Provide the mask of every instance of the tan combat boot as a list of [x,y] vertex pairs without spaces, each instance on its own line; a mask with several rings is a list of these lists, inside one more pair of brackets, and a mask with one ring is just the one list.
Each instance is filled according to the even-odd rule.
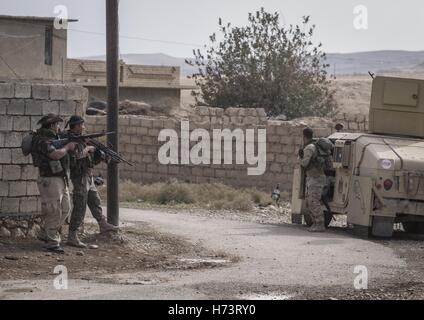
[[69,231],[67,242],[67,246],[68,245],[79,248],[86,248],[87,246],[87,245],[80,241],[79,237],[78,239],[77,231]]
[[119,227],[108,223],[104,217],[98,222],[99,226],[101,235],[102,234],[113,231],[118,231],[119,229]]

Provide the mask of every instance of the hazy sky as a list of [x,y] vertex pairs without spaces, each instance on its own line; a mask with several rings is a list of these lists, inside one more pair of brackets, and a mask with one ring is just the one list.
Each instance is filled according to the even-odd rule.
[[[299,23],[303,15],[310,15],[313,23],[317,25],[315,40],[322,42],[327,52],[351,52],[392,49],[401,50],[424,50],[424,42],[422,35],[424,28],[424,2],[420,0],[389,1],[385,0],[215,0],[211,1],[199,0],[120,0],[120,11],[121,53],[155,53],[160,52],[179,57],[191,56],[192,49],[197,45],[202,45],[208,42],[208,36],[217,30],[218,17],[222,17],[225,22],[230,21],[235,25],[246,24],[248,12],[253,12],[262,6],[269,11],[280,11],[284,24]],[[70,24],[69,41],[68,56],[79,57],[102,54],[105,52],[105,0],[1,0],[0,5],[0,13],[14,15],[54,16],[54,6],[65,5],[68,9],[69,17],[79,19],[79,22]],[[368,30],[357,30],[354,26],[354,8],[359,5],[365,5],[368,11]],[[125,37],[136,37],[150,40],[129,39]]]

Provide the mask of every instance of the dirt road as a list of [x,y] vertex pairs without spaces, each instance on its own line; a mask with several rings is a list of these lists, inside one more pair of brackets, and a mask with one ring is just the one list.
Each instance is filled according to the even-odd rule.
[[[76,299],[250,299],[281,299],[326,298],[373,297],[377,291],[382,298],[392,286],[398,287],[399,274],[409,275],[422,272],[413,270],[408,265],[408,259],[401,257],[400,250],[405,249],[401,240],[396,242],[362,240],[354,237],[345,230],[335,228],[324,234],[310,234],[301,226],[264,224],[199,216],[185,213],[176,214],[145,210],[121,209],[121,219],[127,222],[145,221],[160,231],[180,236],[193,243],[238,257],[239,261],[235,263],[227,263],[223,260],[223,266],[219,268],[194,270],[178,270],[106,275],[102,281],[90,281],[70,278],[67,290],[57,290],[53,288],[53,278],[41,281],[12,281],[0,283],[0,297],[4,299],[61,299],[65,298]],[[359,275],[354,273],[355,266],[365,266],[368,273],[368,290],[360,292],[354,289],[354,279]],[[414,246],[421,246],[421,242],[415,242]]]

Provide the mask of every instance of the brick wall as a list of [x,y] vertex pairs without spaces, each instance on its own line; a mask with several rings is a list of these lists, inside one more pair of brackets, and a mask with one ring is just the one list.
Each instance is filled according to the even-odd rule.
[[[205,165],[161,165],[158,160],[158,152],[163,142],[158,141],[159,132],[163,129],[175,129],[178,133],[181,144],[180,119],[162,117],[154,118],[135,116],[120,116],[119,121],[120,144],[119,149],[123,156],[135,165],[132,167],[124,164],[120,164],[120,178],[146,183],[161,181],[166,181],[173,178],[194,183],[213,182],[220,182],[239,187],[256,187],[270,191],[278,182],[283,190],[290,191],[292,185],[293,171],[297,162],[297,152],[302,142],[302,131],[307,126],[314,128],[316,136],[324,137],[331,134],[336,123],[342,123],[348,131],[367,130],[368,120],[363,116],[359,115],[339,114],[333,119],[310,118],[291,121],[276,121],[268,120],[263,109],[240,109],[232,108],[226,109],[199,107],[193,115],[186,119],[190,121],[190,131],[199,128],[206,129],[212,138],[212,130],[228,128],[232,130],[236,128],[245,129],[267,129],[266,155],[267,161],[266,172],[260,176],[247,176],[247,165],[236,165],[233,155],[233,165],[217,165],[213,164]],[[106,129],[106,117],[91,116],[86,118],[86,127],[89,132],[98,132]],[[105,166],[101,166],[97,171],[106,177]],[[192,141],[191,146],[196,143]]]
[[39,222],[40,204],[37,184],[38,174],[38,169],[33,166],[31,157],[24,157],[20,148],[22,138],[27,132],[38,128],[37,123],[43,115],[50,113],[56,113],[66,118],[74,114],[83,114],[88,95],[87,90],[79,86],[72,85],[2,82],[0,86],[0,236],[7,236],[24,237],[29,234],[33,234]]

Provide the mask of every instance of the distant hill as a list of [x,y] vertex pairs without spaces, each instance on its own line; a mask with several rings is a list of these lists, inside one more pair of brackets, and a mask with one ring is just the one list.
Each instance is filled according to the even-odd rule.
[[[369,70],[375,73],[391,72],[394,73],[408,71],[412,71],[416,68],[421,70],[424,69],[424,51],[373,51],[371,52],[345,53],[331,53],[327,54],[327,63],[330,63],[329,73],[333,74],[335,69],[336,75],[366,74]],[[153,54],[124,54],[120,57],[126,62],[132,64],[158,65],[175,66],[180,66],[182,76],[190,75],[198,70],[184,63],[186,58],[180,58],[171,56],[161,53],[155,53]],[[96,56],[94,57],[87,57],[87,59],[104,60],[106,56]]]
[[335,69],[338,75],[342,74],[346,75],[357,74],[364,74],[370,71],[378,74],[385,72],[398,73],[410,71],[419,65],[424,68],[424,51],[419,51],[415,52],[409,51],[375,51],[371,52],[365,52],[341,54],[327,54],[327,61],[331,66],[329,71],[332,75]]

